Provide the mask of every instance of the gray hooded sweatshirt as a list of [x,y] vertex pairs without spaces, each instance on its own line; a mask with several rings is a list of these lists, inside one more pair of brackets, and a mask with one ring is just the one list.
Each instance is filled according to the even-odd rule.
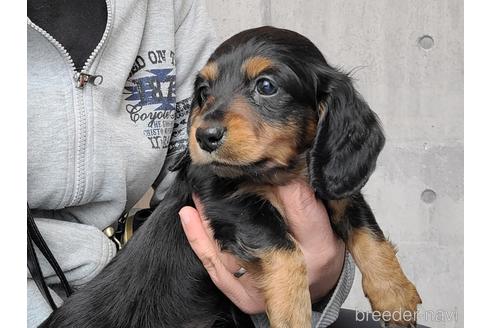
[[[107,24],[101,41],[86,62],[80,75],[76,71],[69,54],[58,41],[28,19],[27,37],[28,97],[28,148],[27,196],[40,230],[72,285],[77,288],[91,280],[115,255],[114,245],[101,231],[119,218],[122,213],[131,209],[153,184],[156,189],[152,202],[165,201],[165,190],[173,181],[174,175],[166,172],[166,163],[187,146],[186,123],[189,112],[194,78],[216,46],[213,29],[207,16],[203,0],[107,0]],[[334,291],[313,314],[313,325],[324,328],[335,320],[352,284],[354,269],[351,257],[347,257],[342,274]],[[28,327],[35,327],[49,315],[50,309],[32,281],[28,278]],[[53,285],[57,280],[49,264],[41,257],[40,262],[48,283]],[[260,315],[252,317],[257,327],[268,327],[266,316]],[[53,292],[54,297],[61,303],[61,299]]]

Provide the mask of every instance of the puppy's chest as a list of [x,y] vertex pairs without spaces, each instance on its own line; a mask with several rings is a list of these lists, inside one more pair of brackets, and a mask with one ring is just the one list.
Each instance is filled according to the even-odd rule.
[[265,200],[273,206],[284,219],[285,217],[285,208],[289,204],[284,204],[278,194],[278,186],[285,185],[295,180],[309,182],[306,162],[304,158],[300,158],[292,167],[261,174],[248,178],[244,177],[239,179],[234,179],[219,177],[202,168],[193,170],[189,176],[192,191],[196,193],[202,201],[206,211],[207,217],[213,221],[219,222],[228,221],[233,222],[249,220],[241,219],[250,216],[255,216],[259,213],[265,214],[269,211],[262,200]]

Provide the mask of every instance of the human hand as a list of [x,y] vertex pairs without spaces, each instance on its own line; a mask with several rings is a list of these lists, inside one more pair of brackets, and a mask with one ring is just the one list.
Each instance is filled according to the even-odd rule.
[[[283,205],[284,212],[291,234],[299,243],[305,258],[310,285],[311,299],[315,302],[326,295],[335,285],[340,275],[343,265],[345,254],[345,245],[332,231],[327,212],[322,202],[316,199],[309,185],[304,182],[296,181],[284,186],[277,187],[276,191],[278,198]],[[262,296],[251,276],[247,273],[239,279],[232,274],[240,268],[233,255],[221,251],[213,237],[213,233],[209,227],[204,215],[203,207],[198,198],[193,197],[197,208],[185,207],[179,212],[184,230],[192,248],[203,264],[216,286],[239,308],[244,312],[250,314],[265,312],[265,304]]]

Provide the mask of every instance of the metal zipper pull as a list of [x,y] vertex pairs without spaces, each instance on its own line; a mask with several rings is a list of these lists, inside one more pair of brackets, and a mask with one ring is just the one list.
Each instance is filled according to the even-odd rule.
[[77,87],[80,88],[84,88],[87,83],[89,83],[95,86],[96,86],[100,85],[103,81],[103,76],[101,75],[91,75],[86,73],[80,72],[76,72],[74,76],[74,78],[77,83]]

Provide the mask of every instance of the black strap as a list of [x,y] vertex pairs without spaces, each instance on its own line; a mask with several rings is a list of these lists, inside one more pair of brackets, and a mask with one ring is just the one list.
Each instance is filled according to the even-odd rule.
[[57,308],[55,303],[44,280],[40,266],[35,252],[31,234],[28,228],[27,235],[27,265],[30,272],[32,278],[36,284],[42,295],[47,302],[51,307],[54,311]]
[[53,268],[61,283],[68,298],[73,292],[73,291],[58,263],[40,233],[33,218],[29,204],[27,204],[27,229],[28,259],[27,264],[32,277],[44,298],[49,304],[53,310],[57,308],[44,279],[34,247],[34,243]]

